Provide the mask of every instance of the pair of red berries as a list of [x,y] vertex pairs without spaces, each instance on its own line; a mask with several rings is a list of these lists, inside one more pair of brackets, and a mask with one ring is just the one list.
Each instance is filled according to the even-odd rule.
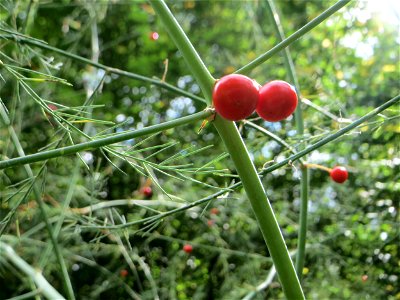
[[215,83],[213,94],[213,102],[216,112],[226,119],[232,121],[238,121],[246,118],[256,111],[260,117],[267,121],[274,122],[280,121],[288,117],[295,111],[298,101],[295,89],[288,83],[284,81],[276,80],[270,82],[261,87],[256,81],[246,76],[238,74],[232,74],[223,77]]

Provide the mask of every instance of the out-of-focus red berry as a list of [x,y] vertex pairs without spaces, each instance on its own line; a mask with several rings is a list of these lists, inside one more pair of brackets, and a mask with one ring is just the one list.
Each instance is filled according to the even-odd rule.
[[154,41],[158,40],[159,36],[160,35],[156,32],[151,32],[150,35],[150,39]]
[[183,249],[183,251],[189,254],[193,251],[193,246],[189,244],[185,244],[182,249]]
[[153,197],[151,196],[153,195],[152,188],[148,186],[147,186],[145,187],[143,187],[141,191],[143,195],[147,198]]
[[52,104],[48,104],[48,107],[53,111],[58,109],[58,107],[56,105]]
[[215,224],[215,220],[210,219],[208,221],[207,219],[207,224],[210,228],[211,227]]
[[214,215],[218,215],[220,211],[219,210],[218,208],[211,208],[210,210],[210,214]]
[[128,275],[128,271],[126,269],[122,269],[120,272],[120,276],[122,277],[126,277]]

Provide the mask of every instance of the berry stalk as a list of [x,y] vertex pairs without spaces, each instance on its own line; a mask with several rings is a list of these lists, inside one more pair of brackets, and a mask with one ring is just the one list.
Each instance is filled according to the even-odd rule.
[[329,173],[333,170],[332,169],[318,164],[306,163],[304,163],[303,166],[307,168],[320,169],[325,171]]

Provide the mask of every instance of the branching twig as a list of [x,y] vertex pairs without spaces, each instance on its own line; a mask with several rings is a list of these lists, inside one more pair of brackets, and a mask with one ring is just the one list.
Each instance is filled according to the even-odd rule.
[[51,286],[41,273],[40,271],[34,269],[15,252],[12,247],[0,241],[0,251],[2,255],[11,261],[23,272],[32,279],[45,297],[51,300],[55,299],[59,300],[66,299],[52,286]]

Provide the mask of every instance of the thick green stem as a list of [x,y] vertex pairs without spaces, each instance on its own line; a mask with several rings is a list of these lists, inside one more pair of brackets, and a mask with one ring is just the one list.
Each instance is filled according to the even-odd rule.
[[188,116],[144,128],[139,130],[117,134],[112,136],[87,142],[56,149],[25,156],[2,161],[0,161],[0,170],[13,166],[41,161],[52,158],[73,154],[81,151],[98,148],[123,141],[159,132],[168,129],[200,120],[208,117],[212,114],[212,110],[206,110],[201,112]]
[[[267,198],[261,182],[244,143],[234,123],[225,120],[217,116],[214,124],[222,139],[235,165],[256,216],[258,223],[275,265],[283,287],[286,297],[290,299],[304,299],[304,296],[280,229],[271,206]],[[178,23],[164,2],[160,0],[155,1],[150,1],[156,13],[160,17],[188,64],[194,76],[198,82],[208,102],[211,103],[211,97],[214,80],[208,71]]]
[[335,4],[301,28],[277,45],[271,49],[248,64],[237,70],[235,73],[247,74],[253,69],[263,63],[277,53],[304,35],[312,29],[328,18],[333,14],[351,1],[352,0],[340,0]]
[[267,245],[282,284],[285,294],[288,299],[303,299],[304,296],[291,259],[281,232],[270,203],[266,195],[259,177],[249,155],[241,137],[234,123],[226,121],[217,116],[215,121],[215,125],[228,150],[235,165],[237,171],[242,181],[243,186],[250,201],[258,222],[260,228]]

